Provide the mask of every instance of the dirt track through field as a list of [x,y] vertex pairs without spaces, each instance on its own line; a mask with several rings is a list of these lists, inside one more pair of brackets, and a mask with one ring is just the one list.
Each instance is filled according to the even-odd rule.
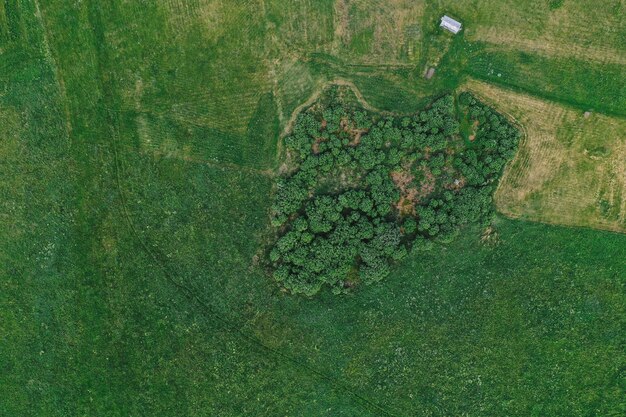
[[307,100],[295,108],[285,126],[282,133],[282,137],[288,135],[291,131],[298,115],[301,112],[315,103],[325,89],[332,85],[345,86],[350,88],[355,95],[359,103],[364,109],[381,114],[393,114],[393,113],[381,110],[371,105],[367,102],[358,88],[350,81],[342,79],[334,79],[336,80],[329,81],[320,86]]

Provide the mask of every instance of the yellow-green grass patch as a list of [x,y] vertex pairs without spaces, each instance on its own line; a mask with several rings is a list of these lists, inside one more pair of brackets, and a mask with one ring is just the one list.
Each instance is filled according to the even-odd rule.
[[505,172],[495,196],[497,208],[506,215],[544,222],[574,226],[584,226],[613,231],[626,232],[626,120],[595,113],[585,115],[580,111],[470,79],[464,87],[495,105],[498,109],[507,113],[521,125],[525,134],[517,155]]

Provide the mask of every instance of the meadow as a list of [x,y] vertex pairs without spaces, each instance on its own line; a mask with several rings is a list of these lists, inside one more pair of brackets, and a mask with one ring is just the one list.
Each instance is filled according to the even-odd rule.
[[[0,388],[0,414],[45,416],[98,415],[322,416],[441,415],[623,415],[626,405],[623,399],[623,345],[626,236],[619,233],[535,223],[527,220],[623,231],[623,184],[606,179],[622,172],[624,88],[622,2],[615,0],[566,2],[417,1],[259,1],[171,0],[159,2],[113,1],[8,0],[0,4]],[[297,108],[332,80],[351,82],[374,109],[411,114],[442,93],[466,87],[490,99],[526,127],[528,151],[510,166],[495,198],[501,211],[518,219],[497,217],[493,241],[481,242],[481,230],[466,229],[457,242],[405,259],[385,282],[339,298],[326,292],[313,299],[284,295],[259,264],[268,228],[274,181],[282,156],[281,134]],[[551,163],[546,158],[574,161],[539,181],[528,199],[520,189]],[[466,30],[456,37],[438,31],[438,17],[445,12],[463,20]],[[429,65],[438,65],[435,77],[427,82],[422,74]],[[580,117],[588,108],[594,111],[588,120]],[[552,69],[538,76],[537,66]]]

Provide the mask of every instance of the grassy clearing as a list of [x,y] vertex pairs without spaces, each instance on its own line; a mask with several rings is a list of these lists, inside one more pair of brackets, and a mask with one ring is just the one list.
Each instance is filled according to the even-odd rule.
[[[257,320],[261,337],[286,349],[294,349],[320,367],[344,378],[356,389],[366,392],[396,415],[458,415],[464,413],[486,415],[583,415],[591,409],[602,415],[619,414],[618,363],[623,363],[624,357],[615,338],[623,321],[623,277],[626,271],[619,258],[624,256],[624,236],[591,231],[579,231],[501,219],[496,226],[501,241],[495,247],[482,245],[474,232],[465,233],[458,242],[412,258],[396,272],[388,286],[371,286],[337,304],[330,294],[317,300],[307,300],[282,297],[275,300],[276,305]],[[279,337],[274,337],[279,328],[283,330]]]
[[496,195],[497,207],[506,214],[533,220],[576,226],[587,226],[616,231],[626,231],[626,141],[623,133],[626,129],[626,121],[618,117],[610,117],[593,113],[586,119],[580,111],[475,81],[469,81],[465,87],[489,100],[498,108],[508,113],[524,127],[526,136],[515,159],[506,172]]

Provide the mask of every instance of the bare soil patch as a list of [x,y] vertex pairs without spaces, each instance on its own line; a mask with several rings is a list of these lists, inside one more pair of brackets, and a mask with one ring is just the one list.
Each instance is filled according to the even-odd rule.
[[392,180],[401,193],[400,200],[396,203],[396,207],[400,213],[404,215],[409,214],[415,214],[415,206],[417,203],[418,190],[414,187],[410,187],[415,177],[407,171],[396,171],[391,173]]

